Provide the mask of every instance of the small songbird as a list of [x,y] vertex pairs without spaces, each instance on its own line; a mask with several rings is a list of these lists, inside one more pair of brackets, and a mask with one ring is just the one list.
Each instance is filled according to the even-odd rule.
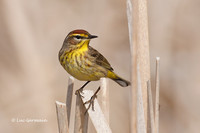
[[[130,83],[130,82],[123,79],[116,74],[115,74],[113,69],[110,64],[105,57],[96,50],[90,46],[89,45],[91,39],[96,38],[97,38],[97,36],[89,34],[88,32],[84,30],[79,29],[70,32],[65,39],[61,49],[60,48],[59,55],[59,59],[60,63],[68,73],[77,79],[83,81],[87,81],[80,89],[76,91],[76,94],[80,93],[87,84],[91,81],[96,81],[103,77],[106,77],[111,79],[118,83],[120,86],[125,87],[131,84]],[[89,102],[91,103],[100,89],[100,86]]]

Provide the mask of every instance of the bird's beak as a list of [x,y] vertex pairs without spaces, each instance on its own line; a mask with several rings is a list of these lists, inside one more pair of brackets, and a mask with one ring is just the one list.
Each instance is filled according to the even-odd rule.
[[89,39],[97,38],[98,36],[93,35],[89,35],[88,38]]

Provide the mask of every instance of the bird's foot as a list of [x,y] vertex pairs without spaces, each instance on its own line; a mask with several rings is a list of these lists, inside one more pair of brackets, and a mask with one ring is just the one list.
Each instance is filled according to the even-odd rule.
[[81,86],[81,88],[75,91],[75,95],[78,95],[82,97],[83,98],[84,98],[83,93],[84,95],[83,90],[83,88]]
[[92,97],[91,96],[90,100],[89,100],[84,103],[84,105],[89,103],[89,105],[85,112],[86,115],[87,112],[90,108],[92,105],[92,109],[94,112],[94,101],[96,97],[97,99],[97,94],[100,89],[100,87],[99,87]]
[[76,90],[75,95],[78,95],[82,97],[83,98],[84,98],[83,93],[83,88],[91,81],[87,81],[80,89]]

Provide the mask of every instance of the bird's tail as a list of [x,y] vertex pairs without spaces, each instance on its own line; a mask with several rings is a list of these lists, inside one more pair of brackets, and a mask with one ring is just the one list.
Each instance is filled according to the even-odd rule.
[[129,86],[130,84],[130,82],[124,79],[123,79],[117,75],[113,72],[109,71],[111,72],[108,72],[108,77],[110,78],[120,85],[120,86],[125,87]]

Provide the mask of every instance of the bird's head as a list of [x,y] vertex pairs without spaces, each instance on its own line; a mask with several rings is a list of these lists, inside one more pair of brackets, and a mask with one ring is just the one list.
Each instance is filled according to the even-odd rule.
[[68,37],[66,37],[64,42],[69,44],[72,45],[81,45],[85,43],[86,42],[90,43],[89,42],[90,40],[94,38],[98,38],[96,37],[98,36],[92,35],[88,32],[84,30],[79,29],[77,30],[72,31],[66,36]]

